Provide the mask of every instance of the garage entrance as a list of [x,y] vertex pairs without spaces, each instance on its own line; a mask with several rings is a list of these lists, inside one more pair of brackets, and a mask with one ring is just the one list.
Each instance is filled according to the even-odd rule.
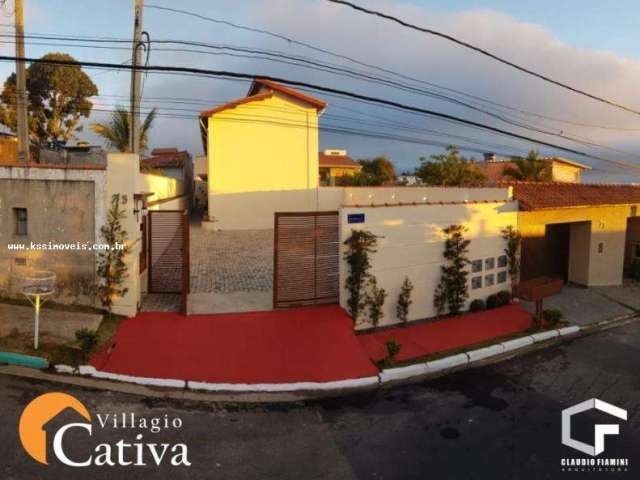
[[339,221],[338,212],[292,212],[292,213],[275,213],[274,264],[274,308],[287,308],[298,306],[338,303],[339,295]]
[[625,250],[625,260],[624,265],[625,271],[629,276],[631,273],[631,267],[634,262],[640,262],[640,217],[629,217],[627,223]]
[[190,283],[189,272],[189,220],[188,211],[175,211],[149,211],[148,217],[149,241],[149,255],[148,269],[149,293],[176,294],[181,294],[181,312],[186,313],[187,296],[189,292]]

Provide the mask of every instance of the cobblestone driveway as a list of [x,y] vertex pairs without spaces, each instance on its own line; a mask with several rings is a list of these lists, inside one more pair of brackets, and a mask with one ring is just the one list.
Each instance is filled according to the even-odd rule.
[[191,224],[190,251],[191,293],[202,293],[267,292],[272,290],[273,272],[273,230],[213,231],[204,230],[198,224]]

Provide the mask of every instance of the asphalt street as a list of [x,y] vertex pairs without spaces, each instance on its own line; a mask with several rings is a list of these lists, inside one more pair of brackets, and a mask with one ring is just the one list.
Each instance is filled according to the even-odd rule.
[[[2,479],[145,479],[149,478],[186,479],[487,479],[640,478],[640,323],[634,323],[487,367],[470,370],[419,384],[350,397],[289,406],[202,405],[160,401],[107,392],[65,388],[0,375],[0,451]],[[190,466],[172,466],[167,455],[157,468],[151,453],[144,453],[143,466],[111,466],[67,467],[53,453],[52,436],[64,423],[84,421],[68,409],[46,426],[49,464],[45,467],[29,457],[20,444],[17,426],[22,410],[35,396],[52,391],[68,392],[82,402],[92,414],[92,435],[82,429],[70,429],[61,442],[66,455],[75,461],[87,460],[98,444],[105,443],[113,448],[120,439],[132,444],[139,433],[144,443],[186,444]],[[562,458],[592,458],[561,444],[561,409],[595,397],[628,411],[626,422],[596,411],[586,412],[574,419],[573,436],[581,441],[594,444],[594,423],[619,423],[619,435],[606,435],[604,458],[628,458],[629,466],[611,471],[563,471]],[[101,427],[97,417],[124,412],[137,418],[181,419],[182,426],[153,433],[144,429]],[[124,452],[125,462],[136,456],[134,449]]]

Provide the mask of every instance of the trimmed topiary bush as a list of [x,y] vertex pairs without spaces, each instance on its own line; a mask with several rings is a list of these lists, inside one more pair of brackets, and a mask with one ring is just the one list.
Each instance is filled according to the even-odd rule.
[[486,309],[492,309],[496,308],[500,306],[499,301],[497,294],[492,294],[487,297],[486,302]]
[[510,292],[506,290],[502,290],[496,294],[497,299],[498,303],[498,306],[505,306],[510,304],[511,302],[511,294]]
[[543,320],[551,326],[557,325],[564,317],[563,313],[557,309],[545,309],[542,314]]
[[485,310],[486,306],[485,307],[485,302],[481,299],[474,299],[470,304],[470,309],[469,307],[470,312],[477,312]]

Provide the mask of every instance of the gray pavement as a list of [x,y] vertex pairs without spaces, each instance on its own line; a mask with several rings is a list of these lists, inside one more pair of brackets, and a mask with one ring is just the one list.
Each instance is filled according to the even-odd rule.
[[[587,288],[570,285],[565,286],[561,294],[545,299],[544,304],[545,309],[558,309],[562,311],[566,320],[574,324],[585,326],[600,321],[634,313],[635,309],[640,311],[640,283],[628,283],[623,286],[611,287],[593,287]],[[535,313],[535,305],[531,302],[521,302],[530,311]]]
[[[240,406],[152,400],[128,395],[62,387],[0,375],[0,433],[1,479],[153,478],[189,479],[424,479],[492,479],[637,478],[640,467],[640,384],[637,373],[640,369],[640,323],[634,323],[494,365],[465,371],[421,384],[343,398],[289,406]],[[93,414],[132,412],[141,417],[180,417],[185,425],[179,430],[156,434],[142,433],[156,442],[185,442],[189,447],[190,467],[96,467],[88,469],[63,467],[53,460],[44,468],[27,458],[17,439],[16,427],[21,410],[33,397],[53,390],[74,394]],[[606,457],[628,457],[631,463],[627,472],[564,472],[560,464],[561,458],[583,455],[560,444],[561,409],[594,397],[628,410],[628,421],[620,422],[620,435],[606,438]],[[94,436],[89,438],[82,431],[70,436],[65,448],[76,458],[80,458],[99,442],[115,443],[120,439],[133,440],[136,431],[98,427],[94,419]],[[609,416],[580,419],[576,435],[585,441],[593,438],[593,423],[612,423]]]

